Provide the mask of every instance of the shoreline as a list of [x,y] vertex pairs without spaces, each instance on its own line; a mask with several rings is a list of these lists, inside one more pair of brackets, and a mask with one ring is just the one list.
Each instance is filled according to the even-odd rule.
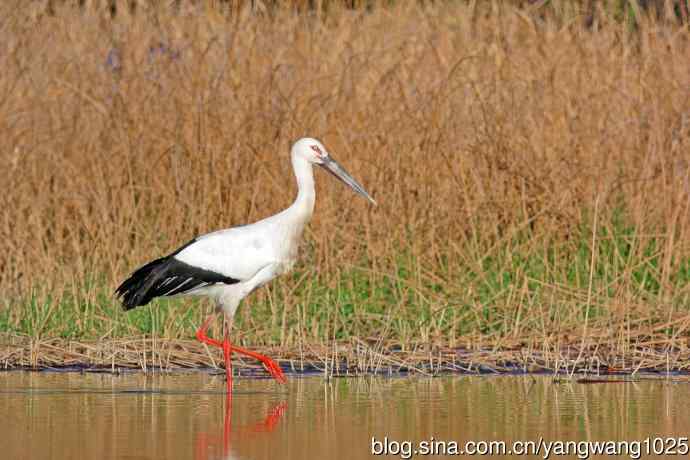
[[[256,351],[267,355],[276,360],[286,373],[294,375],[318,375],[333,377],[375,375],[388,376],[408,375],[433,376],[452,374],[463,375],[538,375],[592,375],[625,376],[644,374],[661,375],[690,375],[690,348],[628,346],[625,351],[601,346],[589,345],[582,347],[571,345],[539,350],[534,347],[515,347],[470,349],[462,347],[414,346],[404,351],[398,346],[370,345],[361,340],[352,340],[328,345],[313,345],[303,344],[293,347],[251,347]],[[195,340],[165,339],[145,337],[96,341],[78,341],[55,338],[37,339],[21,336],[4,337],[0,347],[0,370],[18,370],[94,372],[120,373],[133,371],[154,372],[182,372],[186,371],[213,372],[222,370],[222,351],[209,348]],[[261,366],[251,360],[233,359],[233,367],[240,375],[260,377],[265,375]]]

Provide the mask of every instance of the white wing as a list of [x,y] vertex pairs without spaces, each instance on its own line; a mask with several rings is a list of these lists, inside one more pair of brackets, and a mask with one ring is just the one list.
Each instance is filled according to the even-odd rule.
[[259,270],[274,262],[276,258],[275,247],[273,240],[275,236],[274,230],[275,226],[273,222],[267,219],[250,225],[218,231],[201,236],[174,255],[176,259],[189,265],[211,271],[242,281],[250,280]]

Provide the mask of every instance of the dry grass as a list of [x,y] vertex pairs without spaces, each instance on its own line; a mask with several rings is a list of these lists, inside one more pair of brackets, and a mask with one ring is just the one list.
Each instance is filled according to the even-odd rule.
[[374,340],[391,353],[418,349],[518,350],[551,354],[553,364],[563,349],[576,349],[575,363],[602,350],[624,360],[650,349],[662,357],[686,352],[690,326],[689,289],[690,41],[686,27],[638,13],[635,29],[600,10],[595,22],[558,20],[502,2],[466,3],[423,8],[405,2],[396,7],[362,12],[335,8],[299,14],[281,7],[268,14],[245,11],[229,16],[205,3],[178,13],[154,7],[110,19],[98,7],[80,12],[58,4],[54,17],[4,2],[0,11],[0,105],[0,180],[4,187],[0,200],[0,324],[9,344],[18,333],[34,344],[56,339],[117,343],[127,336],[187,340],[204,312],[191,301],[161,302],[126,315],[110,294],[119,281],[142,262],[171,250],[199,233],[256,220],[289,205],[295,190],[287,155],[290,142],[304,135],[319,137],[381,204],[375,209],[323,175],[317,178],[319,199],[297,271],[253,295],[237,315],[235,340],[250,345],[279,346],[289,351]]
[[[287,373],[315,374],[330,378],[336,376],[354,376],[370,374],[387,375],[406,373],[430,376],[451,373],[542,373],[612,375],[628,374],[648,376],[690,372],[690,349],[661,350],[655,341],[637,342],[634,348],[624,354],[614,347],[591,343],[582,349],[576,344],[539,349],[522,347],[482,348],[454,348],[438,346],[432,348],[417,344],[404,350],[394,344],[381,341],[367,342],[353,338],[329,345],[301,343],[294,347],[261,347],[259,351],[275,358]],[[119,372],[125,369],[134,369],[146,371],[177,371],[187,369],[218,369],[224,363],[220,350],[200,346],[197,341],[190,339],[167,339],[139,337],[114,339],[99,342],[56,338],[34,339],[24,336],[7,336],[7,340],[0,348],[0,369],[65,369]],[[234,355],[233,371],[240,376],[260,376],[265,374],[260,363]]]

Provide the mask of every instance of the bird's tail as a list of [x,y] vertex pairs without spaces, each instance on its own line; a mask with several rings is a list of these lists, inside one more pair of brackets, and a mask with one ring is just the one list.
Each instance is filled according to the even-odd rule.
[[129,310],[139,306],[145,305],[153,299],[157,295],[152,288],[156,283],[165,273],[168,266],[169,257],[163,257],[148,263],[138,269],[118,287],[115,291],[116,296],[120,297],[124,310]]

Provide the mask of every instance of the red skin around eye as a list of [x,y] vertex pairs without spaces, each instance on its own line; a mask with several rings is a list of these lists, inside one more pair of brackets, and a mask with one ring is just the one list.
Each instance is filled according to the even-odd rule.
[[319,146],[315,145],[310,146],[310,147],[319,157],[323,157],[324,155]]

